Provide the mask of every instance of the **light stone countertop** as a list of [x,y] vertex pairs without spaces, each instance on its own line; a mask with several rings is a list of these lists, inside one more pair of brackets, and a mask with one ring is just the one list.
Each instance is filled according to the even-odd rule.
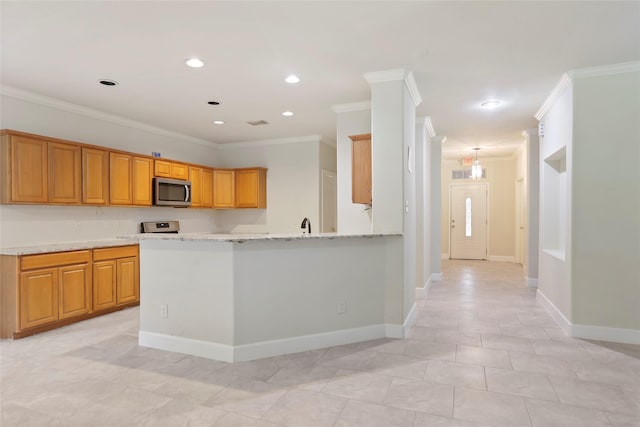
[[360,234],[323,233],[307,235],[299,234],[222,234],[202,232],[203,233],[187,233],[173,234],[167,233],[137,234],[123,237],[137,241],[142,240],[167,240],[190,241],[213,241],[241,243],[247,241],[281,241],[304,240],[325,239],[362,238],[370,238],[388,236],[402,236],[402,233],[382,233]]
[[67,242],[52,244],[51,243],[45,244],[21,247],[5,248],[0,248],[0,255],[12,255],[14,256],[38,254],[56,252],[61,252],[99,248],[112,247],[138,244],[137,239],[125,238],[116,238],[112,239],[87,241]]
[[307,235],[297,234],[222,234],[205,232],[170,234],[158,233],[145,233],[123,236],[111,239],[55,243],[50,243],[29,246],[0,248],[0,255],[6,255],[17,256],[91,249],[138,244],[140,240],[167,240],[190,241],[213,241],[241,243],[247,241],[281,241],[354,238],[370,238],[386,236],[401,236],[401,233],[344,234],[332,233],[324,233]]

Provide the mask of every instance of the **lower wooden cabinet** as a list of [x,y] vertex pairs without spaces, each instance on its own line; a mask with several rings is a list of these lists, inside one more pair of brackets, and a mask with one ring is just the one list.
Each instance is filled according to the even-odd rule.
[[58,273],[58,268],[49,268],[25,272],[20,274],[19,292],[20,308],[19,312],[20,320],[20,329],[25,329],[53,322],[58,320],[58,285],[57,283]]
[[0,338],[17,338],[53,328],[127,306],[136,305],[139,301],[139,257],[137,244],[119,247],[21,256],[0,255],[0,265],[2,276],[0,284]]
[[94,263],[93,268],[94,274],[93,293],[94,291],[93,306],[94,310],[102,310],[116,306],[139,301],[139,265],[138,246],[133,245],[129,246],[99,249],[95,249],[93,255]]
[[58,292],[59,310],[58,314],[59,320],[91,313],[92,309],[92,300],[91,296],[92,292],[91,267],[89,263],[83,263],[83,264],[60,267],[58,270]]

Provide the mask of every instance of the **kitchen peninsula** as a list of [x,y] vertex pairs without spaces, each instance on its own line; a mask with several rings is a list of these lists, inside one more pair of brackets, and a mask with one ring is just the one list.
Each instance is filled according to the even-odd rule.
[[384,337],[402,338],[413,314],[404,315],[408,297],[413,303],[413,293],[406,295],[403,282],[403,237],[397,234],[345,235],[328,234],[312,235],[224,235],[204,233],[188,234],[141,234],[134,237],[140,242],[141,290],[139,345],[194,355],[228,362],[249,360]]

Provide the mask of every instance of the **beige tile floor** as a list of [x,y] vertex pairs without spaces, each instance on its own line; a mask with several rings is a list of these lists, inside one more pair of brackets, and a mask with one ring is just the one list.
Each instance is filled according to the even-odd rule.
[[503,263],[446,261],[443,265],[444,280],[433,285],[427,297],[418,295],[418,317],[407,340],[379,340],[242,363],[232,364],[137,347],[138,309],[130,309],[29,338],[0,343],[0,369],[1,426],[288,426],[303,427],[326,426],[545,426],[640,426],[640,346],[600,343],[567,338],[536,301],[535,292],[525,287],[521,267]]

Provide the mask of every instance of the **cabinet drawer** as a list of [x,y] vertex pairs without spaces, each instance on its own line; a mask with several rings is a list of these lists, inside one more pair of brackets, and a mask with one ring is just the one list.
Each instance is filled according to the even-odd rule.
[[62,252],[37,255],[21,256],[21,270],[28,270],[38,268],[55,267],[72,264],[88,263],[91,262],[91,250],[81,250],[83,251]]
[[131,245],[129,246],[124,246],[109,248],[98,249],[94,249],[93,257],[94,261],[98,261],[114,259],[128,257],[134,257],[138,255],[138,245]]

